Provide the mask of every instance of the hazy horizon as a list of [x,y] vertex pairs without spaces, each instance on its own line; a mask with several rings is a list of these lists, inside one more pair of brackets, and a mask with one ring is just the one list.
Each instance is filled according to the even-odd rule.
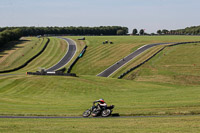
[[29,0],[0,0],[0,17],[1,15],[0,27],[23,26],[34,26],[38,27],[53,26],[60,26],[58,27],[67,26],[87,26],[91,27],[96,26],[124,26],[129,28],[129,32],[132,32],[132,29],[137,28],[138,30],[145,29],[147,33],[155,32],[159,29],[166,29],[171,30],[184,28],[192,26],[198,26],[200,21],[199,15],[200,7],[199,9],[200,1],[196,0],[130,0],[89,0],[35,0],[33,1]]

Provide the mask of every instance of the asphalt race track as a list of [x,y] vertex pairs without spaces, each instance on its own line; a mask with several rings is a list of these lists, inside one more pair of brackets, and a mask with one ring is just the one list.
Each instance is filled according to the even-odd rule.
[[123,66],[130,61],[135,58],[142,53],[152,47],[160,45],[170,44],[172,43],[158,43],[154,44],[151,44],[145,45],[139,48],[135,51],[126,57],[122,59],[105,70],[96,76],[107,77],[108,77],[113,73]]
[[71,59],[72,59],[75,54],[77,50],[77,48],[76,44],[73,40],[66,38],[60,38],[64,40],[68,43],[68,50],[64,57],[55,65],[50,68],[49,68],[45,71],[50,72],[51,72],[55,71],[60,68],[64,66],[68,63],[69,63]]

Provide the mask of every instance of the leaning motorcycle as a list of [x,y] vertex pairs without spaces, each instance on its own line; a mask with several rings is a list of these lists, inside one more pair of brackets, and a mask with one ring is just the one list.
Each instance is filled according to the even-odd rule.
[[105,117],[106,117],[110,116],[113,110],[114,106],[115,105],[110,105],[112,106],[106,106],[108,107],[99,110],[98,107],[99,106],[93,106],[89,109],[87,110],[83,113],[83,117],[89,117],[90,115],[94,117],[100,116]]

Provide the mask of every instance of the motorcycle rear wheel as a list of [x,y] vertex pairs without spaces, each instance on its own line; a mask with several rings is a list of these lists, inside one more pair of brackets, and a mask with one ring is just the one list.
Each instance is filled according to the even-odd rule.
[[109,109],[105,109],[107,110],[103,110],[101,116],[103,117],[107,117],[111,114],[111,110]]

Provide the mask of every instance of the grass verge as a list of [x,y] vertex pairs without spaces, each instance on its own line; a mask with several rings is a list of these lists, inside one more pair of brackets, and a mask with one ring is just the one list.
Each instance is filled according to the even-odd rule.
[[37,52],[41,50],[44,46],[44,45],[47,41],[47,39],[45,38],[40,38],[40,39],[32,37],[33,38],[23,38],[19,41],[9,43],[8,46],[12,45],[16,45],[14,46],[8,50],[5,50],[0,53],[2,56],[0,59],[0,70],[7,70],[19,67],[35,55],[37,54]]
[[78,78],[57,76],[31,76],[18,75],[14,76],[1,76],[0,79],[0,115],[24,115],[65,116],[81,116],[83,111],[90,107],[93,101],[100,98],[104,98],[107,102],[107,104],[112,104],[116,105],[114,112],[123,115],[133,116],[136,115],[158,115],[181,114],[200,114],[200,105],[198,100],[200,97],[199,93],[200,93],[199,85],[188,86],[164,84],[159,83],[137,82],[126,80],[122,80],[89,76],[82,76]]
[[117,132],[146,133],[148,132],[167,133],[171,132],[176,133],[185,133],[192,132],[194,133],[199,132],[200,128],[199,123],[200,121],[199,116],[185,116],[181,117],[174,117],[142,118],[121,118],[87,119],[0,119],[0,132],[14,132],[16,133],[21,132],[19,133],[26,132],[61,132],[86,132],[84,133],[96,132],[98,133],[103,132],[107,133],[108,132]]
[[[148,44],[157,43],[177,42],[192,41],[198,41],[200,37],[186,36],[87,36],[85,41],[82,42],[89,46],[88,47],[86,52],[84,56],[81,60],[79,60],[72,70],[72,72],[77,74],[80,75],[96,75],[103,71],[104,70],[124,57],[128,55],[141,46]],[[106,40],[114,42],[114,44],[107,44],[103,45],[102,43]],[[76,37],[71,36],[68,38],[77,39],[81,37],[74,36]]]
[[142,66],[126,76],[125,79],[134,79],[138,81],[139,81],[162,82],[174,84],[188,84],[192,85],[199,84],[200,82],[199,77],[200,67],[200,62],[198,58],[200,55],[198,51],[200,50],[200,44],[195,43],[193,44],[186,44],[169,47],[166,48],[161,52],[149,61]]
[[[65,54],[66,54],[67,48],[68,47],[66,42],[63,40],[58,38],[50,37],[50,40],[49,44],[43,53],[31,62],[25,67],[24,68],[14,72],[12,72],[12,74],[19,73],[24,73],[24,74],[28,71],[36,71],[42,69],[40,68],[44,68],[46,69],[54,65],[61,59],[62,59]],[[18,51],[15,52],[18,53]],[[16,60],[15,58],[14,60]]]

